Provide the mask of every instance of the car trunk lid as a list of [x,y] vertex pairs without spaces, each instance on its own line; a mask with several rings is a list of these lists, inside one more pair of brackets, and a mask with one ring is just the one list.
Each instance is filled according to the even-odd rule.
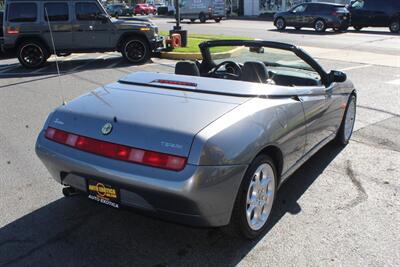
[[[122,145],[181,156],[188,156],[194,136],[202,129],[215,120],[247,100],[247,97],[238,97],[208,94],[179,90],[172,90],[161,88],[127,84],[114,83],[110,85],[100,88],[80,97],[57,109],[52,116],[48,126],[79,135]],[[112,131],[108,134],[102,134],[102,127],[108,123],[112,123]]]

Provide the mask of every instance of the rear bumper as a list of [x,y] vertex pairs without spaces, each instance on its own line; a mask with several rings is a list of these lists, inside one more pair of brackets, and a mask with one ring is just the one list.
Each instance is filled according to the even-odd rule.
[[218,166],[204,166],[188,165],[180,172],[169,171],[140,165],[122,162],[83,152],[55,143],[44,138],[43,132],[39,135],[36,145],[36,152],[55,180],[62,184],[71,186],[83,192],[87,192],[86,179],[90,178],[118,187],[120,191],[120,199],[122,206],[132,207],[155,215],[162,218],[180,223],[196,226],[222,226],[229,223],[235,199],[243,176],[248,165]]
[[350,25],[350,16],[345,20],[340,18],[336,18],[329,21],[327,23],[328,28],[342,28],[349,27]]

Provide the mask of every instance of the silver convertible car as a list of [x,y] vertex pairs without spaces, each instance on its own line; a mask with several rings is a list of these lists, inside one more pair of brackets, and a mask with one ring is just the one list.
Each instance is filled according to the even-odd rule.
[[221,40],[203,42],[200,46],[203,60],[199,62],[177,62],[174,74],[143,72],[132,73],[113,83],[94,90],[61,106],[51,113],[37,139],[36,152],[56,181],[65,186],[65,194],[84,193],[92,199],[116,208],[130,207],[176,222],[198,226],[230,226],[245,237],[256,238],[266,231],[278,189],[286,179],[308,159],[326,144],[333,141],[340,145],[347,145],[352,134],[356,112],[356,90],[344,73],[337,71],[326,72],[316,61],[301,49],[289,44],[264,41]]

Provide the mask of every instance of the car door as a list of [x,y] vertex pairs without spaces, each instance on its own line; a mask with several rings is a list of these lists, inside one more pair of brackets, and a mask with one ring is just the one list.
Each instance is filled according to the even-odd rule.
[[387,8],[387,1],[375,0],[365,0],[365,7],[368,18],[369,26],[381,27],[389,25],[389,17],[385,11]]
[[[72,44],[72,29],[70,11],[70,6],[68,2],[56,2],[44,2],[42,12],[43,10],[43,28],[47,30],[43,30],[43,36],[48,44],[52,44],[54,41],[54,44],[56,51],[61,50],[65,50],[70,48]],[[50,38],[53,37],[53,40]]]
[[349,10],[351,13],[351,22],[353,26],[359,26],[361,27],[370,25],[369,18],[370,15],[368,11],[365,7],[365,1],[367,0],[356,0],[349,6]]
[[343,112],[346,105],[346,100],[344,96],[337,92],[337,83],[333,83],[327,87],[317,87],[311,88],[307,91],[302,93],[299,98],[303,105],[305,117],[307,134],[305,151],[309,151],[332,135],[335,135],[340,125]]
[[111,48],[111,39],[113,26],[110,20],[105,21],[98,16],[105,13],[104,11],[97,2],[88,2],[80,1],[75,3],[75,9],[74,7],[75,15],[75,20],[73,24],[73,42],[76,49],[88,50],[97,49],[106,49]]
[[290,17],[291,19],[290,25],[295,26],[305,26],[306,18],[306,14],[307,4],[302,4],[300,5],[299,5],[292,10],[292,14],[294,14]]

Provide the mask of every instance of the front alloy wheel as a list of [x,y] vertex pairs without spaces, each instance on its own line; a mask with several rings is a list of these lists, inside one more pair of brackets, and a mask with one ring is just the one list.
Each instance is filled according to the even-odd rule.
[[344,146],[348,144],[353,132],[356,116],[356,97],[353,93],[349,98],[342,122],[336,137],[336,140],[338,144]]
[[147,43],[143,38],[136,37],[128,39],[124,43],[122,53],[125,58],[130,62],[136,64],[140,64],[144,63],[149,59],[150,55],[150,51],[149,47]]

